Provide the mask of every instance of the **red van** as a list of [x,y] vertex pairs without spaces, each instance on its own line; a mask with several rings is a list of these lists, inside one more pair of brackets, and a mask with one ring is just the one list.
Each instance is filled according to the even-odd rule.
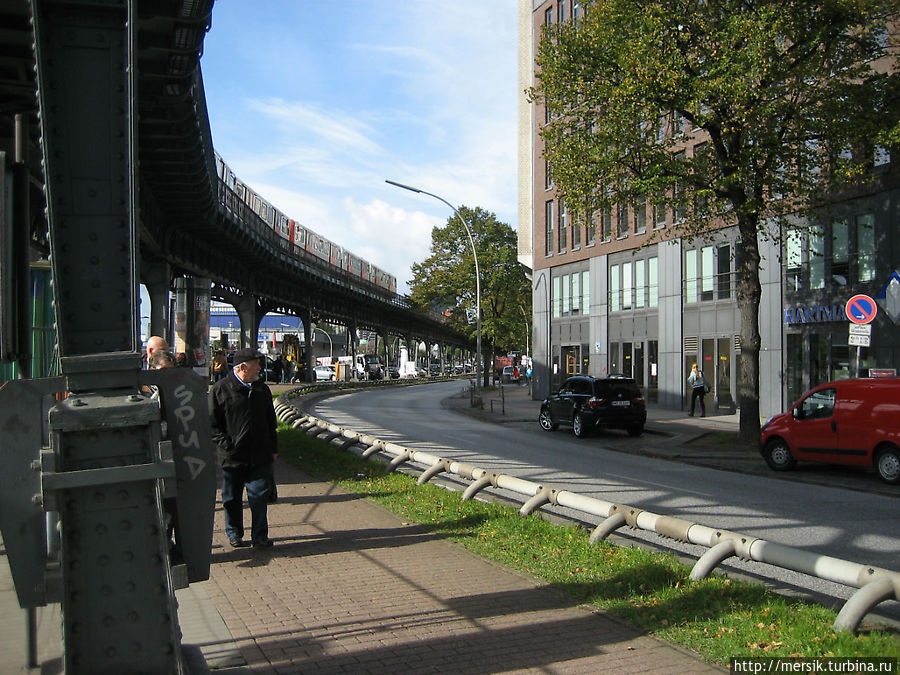
[[760,451],[770,468],[777,471],[790,470],[800,461],[811,461],[854,466],[875,466],[882,480],[892,484],[900,484],[900,377],[852,379],[830,382],[814,387],[796,402],[789,411],[773,417],[761,428]]

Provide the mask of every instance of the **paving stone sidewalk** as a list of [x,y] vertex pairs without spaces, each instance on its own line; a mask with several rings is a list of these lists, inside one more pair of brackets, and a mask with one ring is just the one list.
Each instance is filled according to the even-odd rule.
[[[279,502],[270,507],[270,535],[277,545],[269,552],[229,548],[218,509],[211,579],[200,585],[206,598],[216,609],[234,642],[224,639],[199,645],[214,672],[291,673],[711,673],[724,672],[689,652],[642,633],[605,613],[577,604],[563,592],[485,560],[444,539],[426,526],[408,524],[371,502],[313,478],[284,463],[278,463]],[[193,627],[183,620],[186,644],[190,646]]]

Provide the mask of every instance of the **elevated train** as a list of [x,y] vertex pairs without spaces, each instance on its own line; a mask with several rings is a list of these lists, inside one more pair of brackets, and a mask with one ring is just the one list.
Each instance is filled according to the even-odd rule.
[[228,209],[233,210],[235,198],[253,211],[265,225],[277,234],[282,248],[292,256],[302,259],[314,258],[341,271],[335,277],[346,277],[356,285],[366,286],[377,294],[390,299],[396,299],[397,282],[395,277],[283,214],[250,188],[238,178],[220,156],[216,153],[216,169],[220,182],[220,200]]

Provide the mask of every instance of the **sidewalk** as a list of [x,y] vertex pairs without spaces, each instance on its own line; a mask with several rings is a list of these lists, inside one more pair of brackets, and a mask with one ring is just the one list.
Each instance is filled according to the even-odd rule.
[[[279,461],[279,501],[269,508],[270,536],[277,542],[273,550],[231,549],[225,536],[221,509],[217,507],[210,580],[178,592],[183,645],[191,673],[428,673],[723,673],[689,652],[642,633],[609,614],[576,603],[563,592],[479,557],[445,540],[426,526],[408,523],[368,501]],[[60,673],[59,607],[39,609],[41,669],[26,669],[25,614],[16,604],[7,565],[0,563],[0,604],[7,627],[0,639],[0,652],[5,672]],[[522,420],[535,404],[522,397],[518,404]]]

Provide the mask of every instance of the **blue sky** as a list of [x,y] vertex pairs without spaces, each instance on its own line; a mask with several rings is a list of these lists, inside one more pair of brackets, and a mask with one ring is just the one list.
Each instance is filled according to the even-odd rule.
[[238,176],[284,213],[396,276],[400,292],[407,292],[411,264],[429,256],[432,227],[447,223],[448,208],[436,200],[384,184],[388,178],[432,192],[456,205],[481,206],[516,228],[517,110],[516,0],[263,0],[252,2],[221,0],[215,4],[201,62],[214,145]]

